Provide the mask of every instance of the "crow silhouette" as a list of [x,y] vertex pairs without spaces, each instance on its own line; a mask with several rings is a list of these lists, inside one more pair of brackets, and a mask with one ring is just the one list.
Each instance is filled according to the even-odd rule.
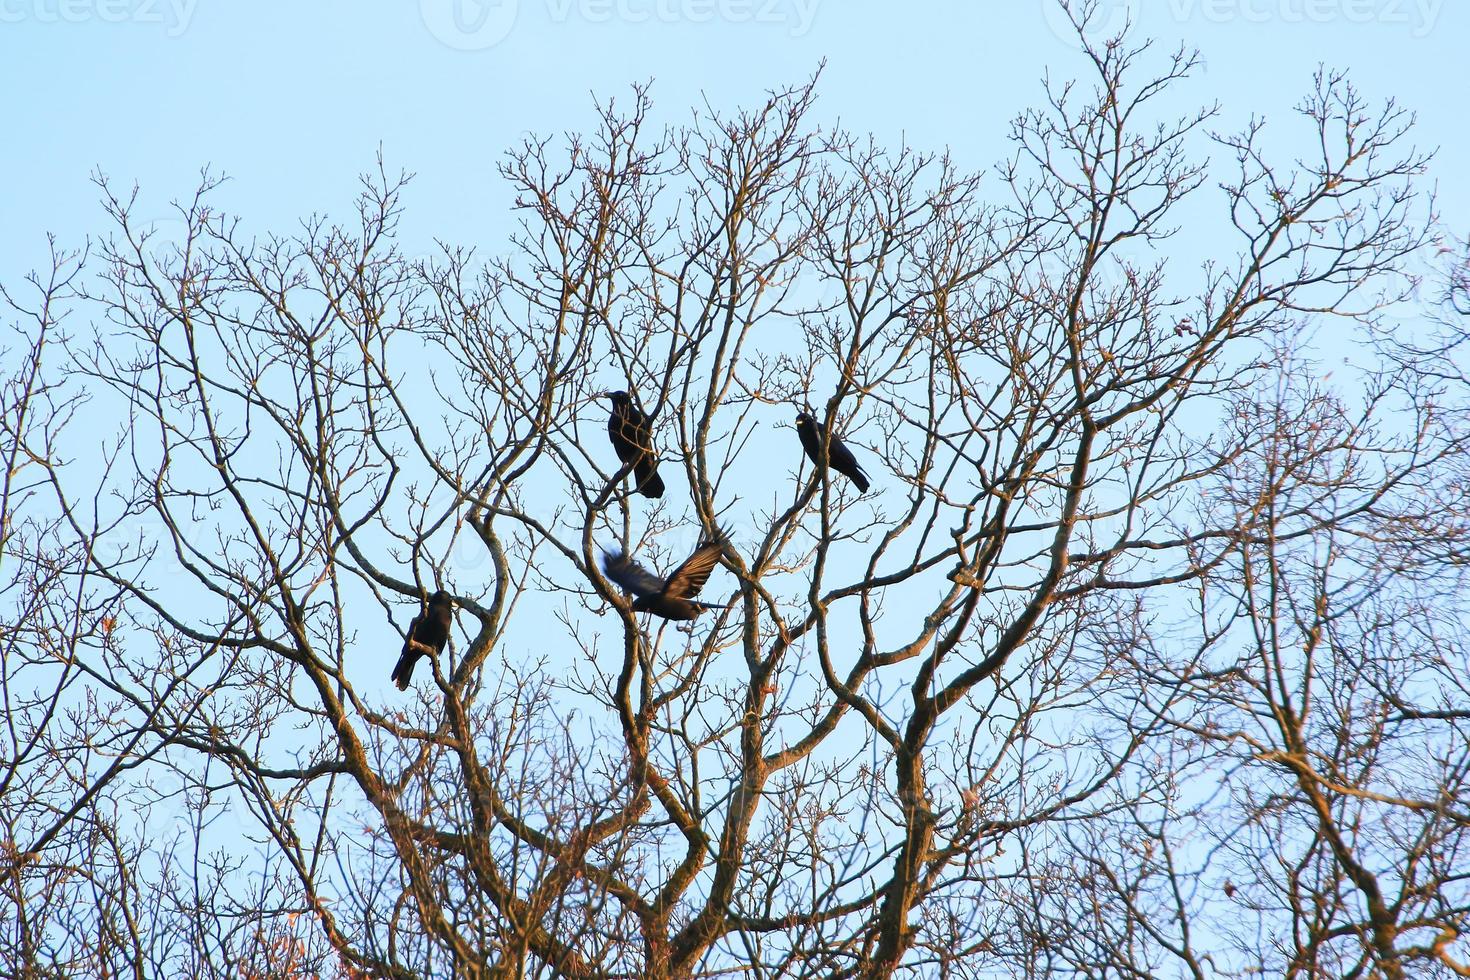
[[408,688],[414,666],[421,656],[441,653],[447,641],[453,619],[454,600],[447,592],[440,590],[435,592],[429,600],[426,610],[417,615],[410,623],[400,657],[390,677],[401,691]]
[[[832,468],[851,479],[861,492],[867,492],[870,485],[868,477],[857,462],[853,454],[838,436],[832,434],[828,442],[828,457]],[[822,435],[825,428],[809,414],[804,412],[796,416],[796,426],[799,437],[807,455],[820,472],[822,468]]]
[[717,563],[728,536],[718,529],[714,535],[701,542],[695,550],[665,581],[635,562],[623,551],[603,551],[603,568],[607,577],[637,597],[632,606],[634,611],[651,613],[669,620],[685,621],[695,619],[705,611],[719,606],[694,600]]
[[603,393],[613,402],[608,424],[609,435],[621,464],[632,464],[636,490],[645,496],[656,499],[663,495],[666,487],[658,474],[658,459],[652,448],[651,433],[647,417],[637,408],[627,391],[613,391]]

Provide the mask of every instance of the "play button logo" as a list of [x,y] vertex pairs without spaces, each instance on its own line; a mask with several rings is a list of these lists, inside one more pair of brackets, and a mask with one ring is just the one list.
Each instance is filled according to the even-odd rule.
[[421,16],[430,33],[446,46],[463,51],[485,50],[503,41],[514,27],[519,5],[518,0],[420,0]]

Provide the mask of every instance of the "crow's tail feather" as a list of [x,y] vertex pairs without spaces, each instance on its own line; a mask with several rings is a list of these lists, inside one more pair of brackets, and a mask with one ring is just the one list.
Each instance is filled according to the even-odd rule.
[[647,497],[655,499],[662,497],[665,491],[665,485],[657,471],[657,461],[639,461],[634,468],[634,473],[639,492]]

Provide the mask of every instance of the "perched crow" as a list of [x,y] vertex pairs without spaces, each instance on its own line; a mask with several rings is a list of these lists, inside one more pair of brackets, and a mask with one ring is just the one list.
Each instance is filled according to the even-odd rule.
[[613,391],[604,393],[611,401],[613,406],[608,425],[609,436],[621,463],[626,464],[632,463],[636,489],[648,498],[660,498],[665,490],[665,485],[657,473],[658,459],[653,451],[651,434],[647,418],[634,404],[628,391]]
[[453,617],[453,600],[447,592],[440,590],[431,595],[426,612],[422,612],[411,621],[399,659],[390,677],[402,691],[408,688],[413,668],[420,657],[426,654],[433,655],[442,651],[448,639]]
[[[831,467],[851,479],[861,492],[867,492],[869,488],[869,479],[857,462],[853,454],[836,434],[830,437],[828,445],[828,455]],[[820,471],[821,468],[821,445],[823,428],[811,415],[804,412],[796,416],[796,428],[805,452]]]
[[701,590],[718,560],[728,537],[718,529],[714,536],[700,543],[694,552],[665,581],[635,562],[623,551],[603,551],[603,569],[608,578],[637,596],[632,607],[634,611],[651,613],[669,620],[694,620],[706,610],[720,607],[693,599]]

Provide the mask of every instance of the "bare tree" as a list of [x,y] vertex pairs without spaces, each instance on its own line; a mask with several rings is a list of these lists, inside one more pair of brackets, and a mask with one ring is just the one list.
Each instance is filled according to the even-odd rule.
[[[1386,976],[1465,973],[1466,691],[1462,606],[1467,477],[1465,376],[1455,368],[1463,322],[1438,339],[1383,330],[1382,312],[1411,293],[1410,261],[1432,242],[1403,111],[1369,105],[1341,76],[1321,75],[1300,114],[1318,158],[1276,163],[1264,127],[1212,136],[1210,108],[1174,119],[1161,106],[1195,61],[1109,43],[1089,47],[1090,80],[1047,87],[1044,107],[1016,119],[1009,159],[989,175],[812,123],[813,83],[774,92],[758,109],[660,129],[642,88],[579,138],[525,141],[500,168],[518,194],[509,250],[487,261],[451,245],[422,260],[401,255],[395,235],[404,175],[371,173],[350,226],[312,217],[292,236],[257,236],[212,207],[213,177],[179,207],[183,238],[163,246],[136,225],[137,198],[98,178],[116,233],[98,248],[98,276],[65,258],[46,297],[83,309],[96,331],[58,338],[67,375],[6,397],[10,481],[36,495],[41,530],[5,542],[21,588],[5,679],[18,715],[3,802],[16,961],[100,973],[239,975],[774,977],[1288,975]],[[614,547],[665,573],[722,527],[733,532],[702,598],[716,607],[687,626],[638,613],[598,563]],[[606,438],[610,389],[630,391],[648,415],[667,493],[649,501]],[[457,628],[405,697],[387,682],[408,622],[439,587],[458,599]],[[76,392],[127,423],[100,463],[68,467],[50,446]],[[804,409],[851,446],[873,481],[869,493],[811,466],[790,423]],[[1360,338],[1338,390],[1311,360],[1321,328]],[[32,910],[49,886],[77,895],[49,920]],[[39,357],[56,315],[42,311],[25,332]],[[1184,240],[1210,243],[1202,266],[1167,257]],[[77,612],[47,629],[28,603]]]

